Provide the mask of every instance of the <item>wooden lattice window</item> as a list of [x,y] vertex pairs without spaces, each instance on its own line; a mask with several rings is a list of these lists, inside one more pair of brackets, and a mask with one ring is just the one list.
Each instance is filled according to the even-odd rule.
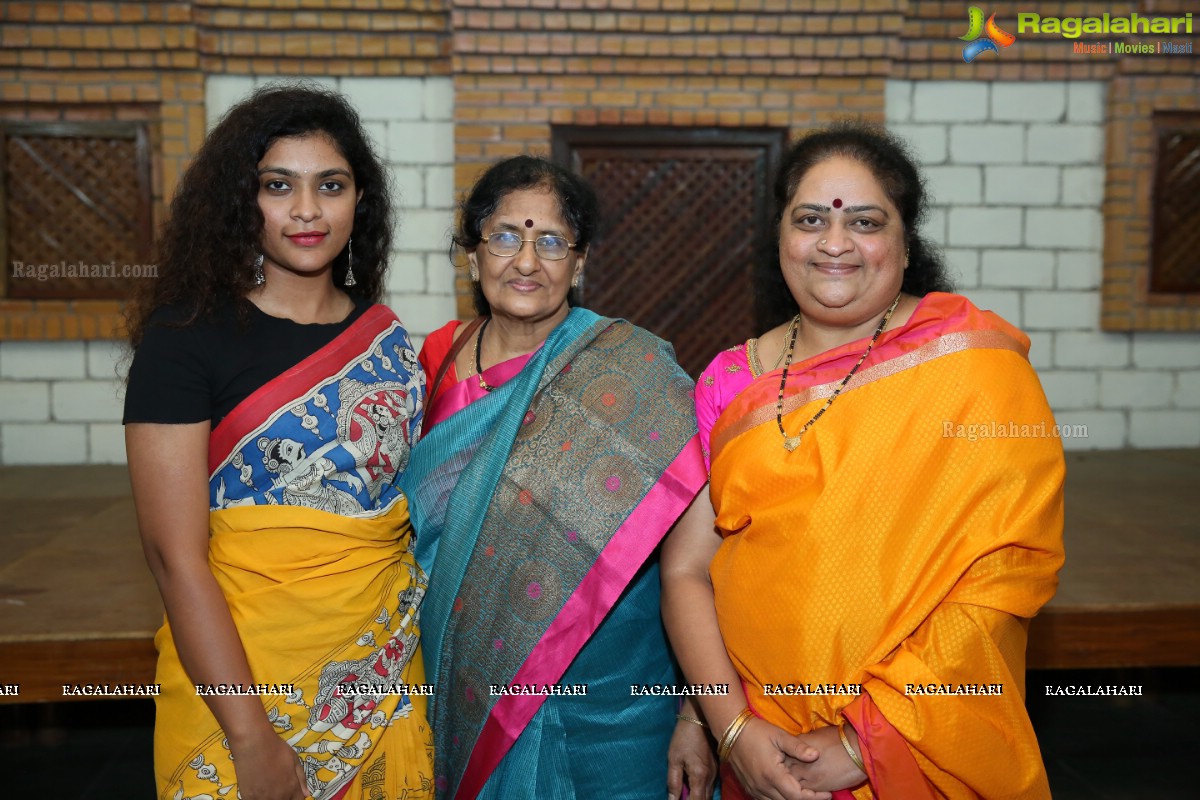
[[107,299],[128,297],[135,279],[153,276],[156,271],[151,260],[152,228],[151,152],[146,124],[130,122],[80,123],[5,122],[0,129],[3,139],[0,155],[0,253],[6,265],[4,295],[12,299]]
[[1150,285],[1151,292],[1200,293],[1200,113],[1163,112],[1154,114],[1153,120],[1156,137],[1156,162],[1152,198],[1152,235]]
[[581,301],[597,313],[626,318],[673,343],[680,364],[695,377],[719,350],[737,344],[771,326],[771,309],[759,294],[759,287],[769,284],[767,251],[770,227],[768,186],[787,134],[784,130],[592,127],[556,126],[553,131],[553,159],[587,178],[596,189],[601,205],[602,234],[589,253]]

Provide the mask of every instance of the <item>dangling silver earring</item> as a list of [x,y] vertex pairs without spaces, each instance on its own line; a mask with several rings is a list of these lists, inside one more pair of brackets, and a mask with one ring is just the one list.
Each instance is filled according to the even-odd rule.
[[343,284],[345,288],[353,287],[356,283],[353,273],[352,244],[352,240],[348,240],[348,263],[347,270]]
[[571,288],[578,288],[580,283],[580,275],[576,274],[573,278],[571,284]]
[[264,260],[264,255],[260,253],[257,256],[254,262],[253,275],[253,282],[255,286],[260,286],[264,285],[266,281],[264,272],[262,267]]

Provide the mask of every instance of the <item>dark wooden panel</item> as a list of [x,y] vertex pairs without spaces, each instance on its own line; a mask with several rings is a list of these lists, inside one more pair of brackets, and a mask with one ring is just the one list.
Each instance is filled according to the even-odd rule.
[[583,304],[598,313],[627,318],[671,342],[683,367],[694,377],[718,351],[759,333],[764,326],[756,300],[756,287],[770,226],[767,205],[768,183],[784,137],[783,131],[588,128],[555,130],[555,158],[591,181],[601,201],[602,234],[589,253],[582,296]]
[[0,662],[3,666],[3,683],[19,685],[19,695],[0,695],[0,703],[54,702],[76,700],[115,699],[91,696],[63,696],[63,685],[79,685],[86,684],[116,686],[153,684],[157,659],[152,637],[131,639],[80,639],[69,641],[0,642]]
[[1056,669],[1183,666],[1200,666],[1200,606],[1165,608],[1095,610],[1090,609],[1058,610],[1050,607],[1031,622],[1026,666],[1031,669]]
[[144,125],[108,123],[91,130],[84,124],[61,124],[4,126],[3,183],[7,297],[31,299],[123,298],[130,294],[132,279],[146,272],[151,250],[151,190],[148,134]]
[[1155,114],[1156,158],[1152,196],[1152,250],[1149,288],[1154,292],[1200,293],[1200,113],[1169,112]]

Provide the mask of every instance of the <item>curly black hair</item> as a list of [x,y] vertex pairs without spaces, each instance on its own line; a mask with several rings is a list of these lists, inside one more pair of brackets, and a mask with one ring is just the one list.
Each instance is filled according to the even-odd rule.
[[[542,157],[522,155],[500,160],[485,171],[461,203],[458,226],[452,237],[451,260],[454,264],[456,252],[472,250],[482,244],[482,228],[508,194],[520,190],[540,188],[555,194],[561,215],[571,228],[578,253],[584,253],[596,234],[598,221],[598,203],[594,190],[585,179]],[[478,315],[490,314],[490,306],[478,282],[473,284],[473,300]],[[568,305],[578,306],[577,292],[573,289],[568,292]]]
[[[147,320],[154,311],[167,304],[180,305],[189,324],[243,298],[254,286],[252,264],[259,249],[264,220],[258,204],[259,184],[257,166],[276,139],[314,134],[326,134],[349,164],[361,198],[355,210],[353,232],[353,270],[357,283],[346,292],[376,302],[381,299],[394,222],[389,176],[364,131],[358,114],[343,95],[317,85],[291,84],[264,86],[230,109],[209,135],[180,181],[158,244],[158,279],[144,283],[125,312],[132,347],[139,345]],[[333,280],[341,287],[348,267],[348,255],[345,249],[334,259]]]
[[[832,157],[841,156],[855,160],[867,167],[900,213],[909,261],[909,265],[904,274],[901,292],[920,297],[935,291],[954,291],[940,249],[920,234],[920,227],[928,214],[928,197],[923,179],[907,144],[899,137],[880,126],[856,120],[844,120],[824,129],[809,133],[791,147],[778,170],[774,188],[773,247],[778,243],[782,216],[803,178],[811,168]],[[775,246],[775,267],[765,288],[763,300],[773,307],[771,317],[776,321],[791,318],[798,310],[778,267],[778,252]]]

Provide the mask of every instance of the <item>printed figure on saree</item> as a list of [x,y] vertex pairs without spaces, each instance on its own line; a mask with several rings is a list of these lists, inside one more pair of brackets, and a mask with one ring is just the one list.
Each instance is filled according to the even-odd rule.
[[[300,680],[281,705],[268,709],[268,720],[299,755],[309,789],[315,799],[331,797],[354,778],[384,728],[411,715],[414,708],[410,695],[403,693],[404,673],[416,647],[420,604],[427,588],[426,574],[415,563],[407,565],[409,575],[406,587],[395,593],[395,603],[386,605],[350,646],[370,650],[362,657],[328,662],[321,668],[312,700],[307,699]],[[185,794],[182,782],[173,800],[212,800],[229,795],[235,787],[233,771],[219,768],[220,759],[211,759],[201,752],[187,764],[198,781],[214,784],[213,794]],[[232,760],[227,739],[220,743],[226,759]],[[378,691],[363,691],[363,687],[378,687]]]
[[346,516],[360,516],[383,510],[401,495],[393,480],[406,467],[414,440],[419,436],[424,382],[414,354],[405,337],[403,347],[394,344],[395,359],[386,356],[378,343],[369,355],[306,394],[279,407],[261,425],[239,437],[238,445],[212,473],[210,505],[213,510],[241,505],[274,504],[308,507]]

